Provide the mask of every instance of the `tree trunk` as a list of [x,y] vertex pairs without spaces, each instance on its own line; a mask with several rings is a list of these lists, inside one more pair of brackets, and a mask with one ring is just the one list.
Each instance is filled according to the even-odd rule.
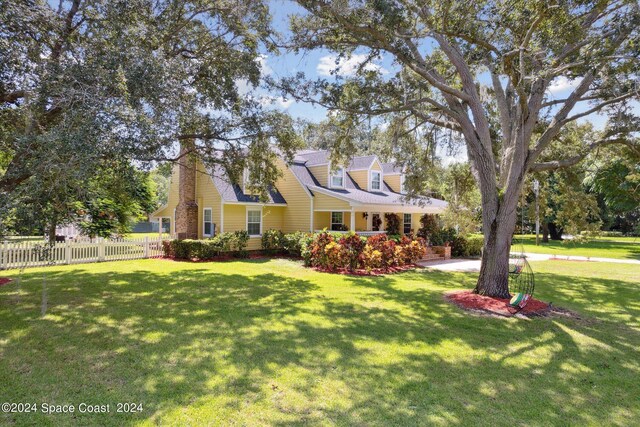
[[563,240],[562,237],[563,230],[562,228],[557,226],[556,224],[552,222],[548,224],[549,228],[550,235],[552,240]]
[[542,242],[544,243],[548,243],[549,241],[549,227],[547,222],[545,220],[542,224]]
[[513,232],[513,227],[509,228],[508,224],[500,224],[496,221],[493,226],[485,232],[484,245],[480,273],[474,292],[481,295],[502,298],[510,298],[508,283],[509,277],[509,256]]
[[56,221],[52,221],[49,225],[47,232],[48,234],[48,238],[50,243],[55,243],[56,241],[56,230],[57,226]]
[[517,220],[517,206],[522,182],[515,181],[503,194],[502,200],[496,200],[492,203],[488,200],[484,203],[482,212],[483,220],[484,245],[480,273],[474,292],[481,295],[500,298],[510,298],[509,287],[509,254]]

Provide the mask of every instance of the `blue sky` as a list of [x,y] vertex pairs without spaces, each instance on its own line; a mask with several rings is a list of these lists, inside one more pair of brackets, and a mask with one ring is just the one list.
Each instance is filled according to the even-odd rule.
[[[335,66],[335,54],[325,49],[318,49],[304,54],[296,54],[284,52],[278,56],[274,55],[269,55],[263,58],[264,72],[276,78],[290,76],[300,71],[304,72],[308,78],[326,77],[330,78],[329,73]],[[292,116],[302,118],[316,122],[323,120],[327,113],[326,109],[314,105],[277,98],[274,102],[274,106],[288,111]],[[295,13],[300,13],[304,10],[293,2],[286,0],[271,0],[270,5],[274,28],[286,37],[289,33],[288,28],[288,16]],[[579,80],[572,81],[562,78],[552,83],[549,93],[551,98],[557,99],[566,97],[579,82]],[[341,72],[346,75],[363,59],[365,51],[356,52],[356,57],[341,66]],[[382,57],[373,67],[384,73],[391,73],[395,68],[390,58]],[[602,115],[592,114],[581,121],[591,121],[598,128],[602,128],[607,118]],[[588,103],[584,102],[577,105],[574,109],[574,113],[580,112],[590,108]],[[636,111],[640,112],[640,107],[636,102],[634,106]],[[488,78],[485,83],[489,83]]]

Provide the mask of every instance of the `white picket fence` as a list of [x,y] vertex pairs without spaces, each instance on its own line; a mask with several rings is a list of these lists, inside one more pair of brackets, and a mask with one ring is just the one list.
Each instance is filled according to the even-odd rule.
[[23,268],[52,265],[88,263],[108,261],[129,260],[159,257],[163,256],[162,241],[161,237],[153,238],[146,237],[134,239],[105,239],[99,238],[74,241],[61,242],[50,245],[46,243],[30,242],[6,242],[0,243],[0,270],[5,269]]

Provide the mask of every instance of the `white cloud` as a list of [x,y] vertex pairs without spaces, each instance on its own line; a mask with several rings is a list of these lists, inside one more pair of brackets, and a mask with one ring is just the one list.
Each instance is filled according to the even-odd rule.
[[[337,56],[333,55],[327,55],[320,58],[317,68],[318,75],[329,76],[335,71],[336,75],[344,77],[353,76],[361,64],[366,61],[369,55],[363,54],[355,54],[347,58],[341,58],[336,64]],[[364,70],[371,71],[376,71],[383,74],[388,74],[387,70],[381,66],[372,62],[368,62],[364,67]]]
[[561,76],[552,81],[549,86],[548,90],[551,94],[555,94],[566,90],[573,89],[579,85],[582,79],[580,78],[569,80],[567,77]]
[[258,62],[260,66],[261,70],[261,74],[262,76],[266,76],[270,75],[273,71],[271,67],[267,64],[267,60],[268,56],[263,54],[260,54],[257,59],[256,57],[256,62]]

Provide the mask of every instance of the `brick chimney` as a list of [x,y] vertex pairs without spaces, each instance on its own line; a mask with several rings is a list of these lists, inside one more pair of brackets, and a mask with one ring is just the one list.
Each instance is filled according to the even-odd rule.
[[179,170],[179,197],[178,204],[176,208],[176,233],[178,239],[197,239],[198,235],[198,206],[196,200],[196,158],[193,139],[181,142],[180,160],[178,160]]

